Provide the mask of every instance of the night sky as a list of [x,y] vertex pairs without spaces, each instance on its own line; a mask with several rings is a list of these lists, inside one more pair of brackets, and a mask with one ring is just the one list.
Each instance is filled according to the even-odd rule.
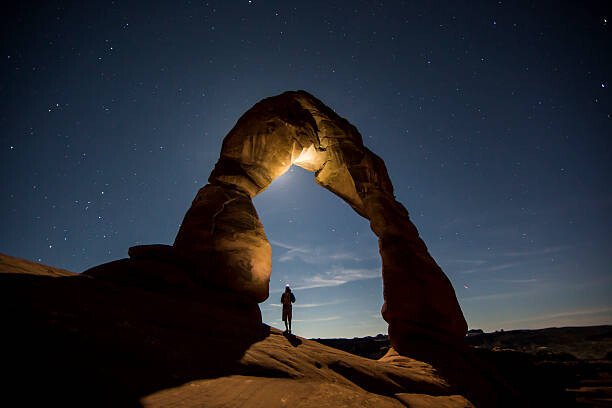
[[[1,10],[0,157],[2,196],[0,203],[0,252],[79,272],[98,264],[125,257],[130,245],[172,242],[195,193],[204,184],[217,159],[222,140],[240,116],[258,100],[289,90],[306,89],[358,127],[367,146],[385,160],[398,200],[406,206],[431,253],[451,279],[470,327],[487,330],[612,323],[612,56],[611,15],[602,2],[393,2],[345,1],[244,1],[92,2],[18,2]],[[261,305],[265,321],[281,328],[279,298],[285,282],[295,287],[294,332],[305,337],[364,336],[387,331],[380,314],[382,287],[377,241],[368,224],[343,201],[314,183],[313,174],[294,167],[254,200],[274,251],[270,299]]]

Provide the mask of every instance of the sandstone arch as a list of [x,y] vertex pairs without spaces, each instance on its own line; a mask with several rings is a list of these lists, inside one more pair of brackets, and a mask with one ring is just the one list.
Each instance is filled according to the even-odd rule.
[[209,178],[209,183],[199,191],[185,217],[174,243],[174,250],[195,268],[197,277],[207,283],[214,284],[240,294],[251,301],[262,302],[268,297],[271,268],[271,248],[251,199],[294,164],[315,173],[315,181],[343,199],[359,214],[369,220],[371,228],[378,238],[381,257],[384,292],[383,318],[387,321],[392,345],[400,352],[407,350],[407,344],[415,337],[433,339],[448,343],[459,343],[465,334],[467,327],[450,281],[430,255],[403,205],[395,200],[393,187],[382,159],[366,148],[357,129],[313,96],[304,91],[288,92],[262,100],[244,114],[223,141],[220,157]]

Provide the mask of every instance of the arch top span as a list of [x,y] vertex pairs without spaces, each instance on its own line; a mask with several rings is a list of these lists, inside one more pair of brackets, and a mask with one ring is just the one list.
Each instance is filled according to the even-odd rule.
[[244,114],[223,140],[220,156],[205,186],[198,193],[184,219],[174,244],[178,253],[193,265],[202,281],[240,293],[256,302],[261,302],[268,296],[271,267],[271,248],[251,199],[269,186],[271,182],[295,165],[315,173],[315,182],[342,198],[359,214],[370,221],[371,228],[379,239],[385,302],[382,311],[383,317],[388,323],[392,344],[400,353],[408,336],[435,337],[444,342],[460,342],[468,329],[450,282],[428,252],[404,206],[395,200],[393,187],[382,159],[364,146],[362,137],[356,128],[306,91],[292,91],[261,100]]
[[367,218],[360,190],[379,188],[393,195],[393,187],[385,171],[377,175],[363,170],[376,168],[371,164],[383,162],[363,145],[362,137],[356,128],[306,91],[295,91],[262,100],[242,116],[224,139],[220,157],[209,179],[209,183],[226,185],[244,192],[253,197],[268,187],[273,180],[283,174],[294,164],[315,173],[315,181],[343,199],[361,215]]

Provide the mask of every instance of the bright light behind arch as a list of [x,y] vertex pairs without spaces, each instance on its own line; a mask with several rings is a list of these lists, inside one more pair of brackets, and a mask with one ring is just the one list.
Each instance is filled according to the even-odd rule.
[[325,152],[317,150],[314,145],[311,145],[307,148],[303,148],[301,152],[298,157],[292,160],[292,163],[309,171],[316,171],[321,167],[325,160]]

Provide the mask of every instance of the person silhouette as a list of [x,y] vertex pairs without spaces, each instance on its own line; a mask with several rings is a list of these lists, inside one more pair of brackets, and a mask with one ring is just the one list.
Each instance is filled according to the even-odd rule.
[[286,328],[285,333],[291,334],[292,309],[292,303],[294,303],[296,299],[289,285],[286,285],[285,290],[281,297],[282,311],[282,319],[285,324]]

